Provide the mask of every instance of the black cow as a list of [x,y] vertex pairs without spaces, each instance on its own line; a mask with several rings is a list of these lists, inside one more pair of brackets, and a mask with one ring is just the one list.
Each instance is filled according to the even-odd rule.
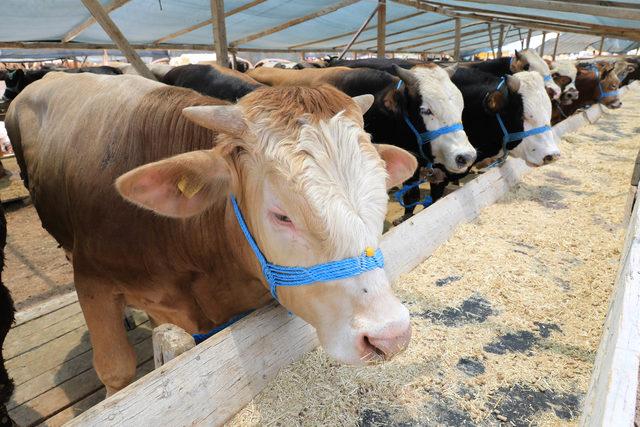
[[634,65],[635,65],[635,69],[631,71],[625,76],[620,85],[621,86],[625,86],[632,82],[636,80],[640,80],[640,56],[636,56],[634,57],[628,57],[624,60]]
[[190,88],[202,94],[221,99],[234,102],[256,89],[263,86],[244,73],[216,66],[199,64],[191,64],[189,65],[177,66],[164,75],[161,82],[169,85]]
[[4,250],[6,242],[6,220],[3,208],[0,204],[0,427],[9,427],[14,425],[8,414],[6,405],[12,395],[14,386],[12,381],[9,377],[4,365],[2,349],[6,336],[14,320],[14,305],[9,291],[2,282],[2,271],[4,267]]
[[5,80],[6,88],[2,99],[9,101],[12,100],[27,86],[35,81],[42,79],[49,72],[57,71],[71,73],[83,73],[87,72],[96,74],[117,75],[122,74],[121,70],[117,68],[109,66],[97,66],[95,67],[86,67],[73,69],[59,68],[51,68],[47,67],[35,70],[27,70],[19,69],[10,71],[6,71],[0,76],[0,80]]

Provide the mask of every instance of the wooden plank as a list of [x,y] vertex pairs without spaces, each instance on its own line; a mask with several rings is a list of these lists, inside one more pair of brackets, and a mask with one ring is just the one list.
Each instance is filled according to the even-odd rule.
[[542,42],[540,46],[539,53],[540,57],[543,57],[544,53],[544,49],[546,38],[547,31],[543,31],[542,36]]
[[386,46],[386,0],[378,0],[377,23],[377,58],[385,58]]
[[[416,27],[399,31],[388,33],[386,33],[387,40],[389,37],[430,27],[444,23],[454,20],[451,18],[445,19],[433,22]],[[404,39],[400,39],[385,43],[387,47],[391,45],[427,37],[437,34],[442,34],[453,31],[449,29],[448,30],[435,33],[428,34],[424,34]],[[367,39],[363,39],[357,42],[356,44],[364,43],[370,41],[376,41],[378,37],[372,37]],[[365,49],[375,49],[377,45],[373,46],[370,46]],[[393,21],[387,21],[387,27],[389,24]]]
[[[425,41],[415,44],[404,46],[397,48],[400,51],[404,51],[408,49],[413,49],[422,46],[430,45],[444,41],[455,39],[455,35],[453,36],[447,36],[441,37],[434,39]],[[477,30],[469,31],[461,33],[461,39],[463,39],[483,33],[488,30],[482,29]]]
[[456,18],[455,21],[455,40],[453,58],[456,62],[460,60],[460,53],[461,31],[461,22],[460,18]]
[[342,0],[342,1],[321,9],[313,13],[288,21],[284,23],[256,33],[249,35],[234,41],[229,45],[235,47],[283,30],[299,24],[333,12],[344,7],[346,7],[360,0]]
[[[61,426],[83,412],[105,399],[106,395],[106,391],[104,387],[95,392],[68,407],[46,420],[46,427],[57,427]],[[136,377],[137,379],[141,378],[154,370],[153,363],[153,359],[149,359],[137,368]]]
[[[35,369],[26,378],[21,376],[19,384],[10,367],[7,368],[16,381],[16,390],[7,407],[11,409],[22,404],[72,378],[92,368],[92,356],[91,347],[88,337],[88,330],[78,329],[83,333],[74,341],[65,340],[58,346],[63,337],[49,344],[46,349],[38,349],[39,361],[33,365],[34,369],[38,365],[45,365],[45,369]],[[133,346],[151,337],[151,328],[149,324],[143,324],[128,334],[129,340]],[[47,359],[57,359],[51,362]],[[59,352],[63,354],[58,356]],[[14,360],[24,356],[20,356]]]
[[[71,41],[88,28],[96,22],[94,17],[92,16],[81,23],[69,31],[63,36],[61,40],[66,43]],[[109,13],[124,5],[131,0],[113,0],[104,6],[105,12]]]
[[[14,408],[9,411],[10,416],[20,425],[32,425],[41,422],[55,414],[61,410],[104,388],[94,369],[88,369],[77,375],[76,375],[28,401]],[[151,338],[149,337],[134,346],[137,359],[137,366],[153,360],[153,349],[151,343]]]
[[[243,319],[199,345],[146,376],[144,380],[132,384],[69,422],[67,426],[134,425],[219,425],[232,416],[277,374],[283,364],[289,364],[317,346],[314,329],[298,317],[290,317],[284,308],[272,304]],[[178,376],[179,382],[173,381]],[[255,342],[262,343],[258,347]]]
[[600,17],[631,20],[640,20],[640,11],[624,8],[611,7],[616,3],[609,1],[607,6],[597,6],[579,3],[574,3],[544,0],[459,0],[466,3],[480,3],[484,4],[512,6],[540,10],[545,10],[561,12],[576,13]]
[[493,40],[492,29],[491,23],[487,23],[487,29],[490,46],[492,56],[495,60],[495,53]]
[[598,56],[602,56],[603,47],[604,47],[605,36],[603,35],[601,38],[599,47],[598,52]]
[[505,34],[505,28],[504,24],[500,24],[499,29],[500,27],[500,32],[498,40],[497,53],[496,51],[497,58],[502,58],[502,50],[504,42]]
[[18,312],[16,313],[14,327],[15,327],[24,323],[43,316],[54,311],[75,303],[78,301],[76,292],[73,291],[58,297],[47,301],[27,310]]
[[561,33],[558,32],[555,40],[553,53],[552,56],[552,60],[555,61],[557,52],[558,45]]
[[216,55],[216,62],[223,67],[228,67],[229,63],[227,41],[226,26],[224,12],[224,4],[223,0],[210,0],[211,13],[214,20],[214,24],[212,28]]
[[526,44],[526,48],[529,49],[530,45],[531,37],[532,33],[532,29],[529,29],[527,35]]
[[142,76],[152,80],[157,80],[141,59],[135,50],[131,46],[122,33],[109,16],[98,0],[82,0],[82,2],[96,20],[111,39],[134,67],[138,73]]
[[[436,36],[436,35],[440,35],[445,34],[454,33],[453,37],[455,38],[455,23],[453,28],[427,34],[423,34],[403,39],[395,40],[392,42],[387,42],[387,46],[389,46],[406,42],[411,41],[423,39]],[[462,25],[460,29],[464,29],[478,26],[484,24],[480,22],[476,22],[474,23]]]
[[[160,44],[188,33],[194,31],[207,25],[214,24],[215,20],[214,15],[211,18],[188,27],[177,31],[166,36],[164,36],[154,42],[154,44]],[[265,2],[267,0],[253,0],[253,1],[233,9],[226,13],[225,12],[225,17],[228,17],[248,9]]]
[[612,299],[605,322],[602,338],[597,353],[589,389],[585,398],[583,411],[580,424],[584,426],[633,426],[636,408],[636,395],[638,387],[638,372],[640,352],[640,282],[640,203],[636,203],[626,235],[621,261]]

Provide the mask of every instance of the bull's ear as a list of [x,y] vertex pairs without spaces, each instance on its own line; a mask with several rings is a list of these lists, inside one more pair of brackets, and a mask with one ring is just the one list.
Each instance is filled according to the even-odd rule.
[[127,200],[139,206],[167,217],[182,218],[192,217],[201,213],[228,194],[231,177],[229,166],[225,159],[215,149],[190,152],[178,155],[156,162],[144,165],[130,171],[119,177],[115,183],[118,192]]
[[384,144],[374,144],[380,156],[385,162],[387,172],[388,176],[387,181],[387,189],[400,185],[413,176],[418,166],[417,159],[407,151],[395,146]]
[[504,108],[505,104],[505,100],[504,96],[502,92],[498,90],[494,90],[486,94],[484,102],[484,106],[487,111],[491,113],[498,113]]
[[188,119],[201,126],[215,131],[232,135],[238,137],[240,137],[247,127],[240,107],[233,105],[217,105],[215,106],[195,106],[184,108],[181,113]]
[[367,112],[372,105],[374,101],[374,96],[370,94],[363,94],[365,95],[361,95],[353,97],[352,98],[356,103],[359,107],[363,115]]

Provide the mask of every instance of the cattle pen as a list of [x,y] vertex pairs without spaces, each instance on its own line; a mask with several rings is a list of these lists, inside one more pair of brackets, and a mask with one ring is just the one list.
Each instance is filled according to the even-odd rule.
[[[46,6],[35,0],[8,0],[6,21],[0,27],[0,212],[6,226],[0,282],[0,426],[254,426],[263,425],[452,426],[535,425],[628,426],[640,424],[640,60],[640,5],[637,1],[481,0],[195,0],[188,2],[137,0],[54,0]],[[76,80],[130,82],[120,94],[146,94],[140,108],[155,104],[145,88],[189,92],[178,85],[217,99],[191,103],[177,115],[213,132],[206,152],[216,152],[225,135],[246,139],[248,115],[238,116],[243,100],[289,86],[310,87],[319,98],[301,104],[327,106],[322,90],[334,90],[355,106],[387,171],[387,211],[378,248],[366,245],[362,256],[328,262],[272,264],[254,229],[252,206],[239,208],[232,189],[226,197],[263,273],[256,282],[234,265],[225,280],[267,284],[273,296],[232,317],[206,310],[194,291],[200,270],[191,266],[183,285],[213,328],[199,326],[187,332],[153,311],[160,305],[190,325],[189,307],[177,300],[140,291],[139,305],[126,298],[126,280],[118,282],[109,260],[120,311],[114,316],[132,350],[135,376],[114,389],[108,368],[124,351],[100,352],[97,338],[103,313],[89,314],[97,299],[80,286],[82,260],[50,231],[46,202],[75,210],[70,188],[90,181],[64,182],[47,202],[35,192],[46,180],[28,180],[25,170],[54,164],[27,143],[34,128],[31,142],[47,140],[47,130],[65,129],[31,111],[21,92],[77,73]],[[396,348],[388,354],[365,332],[362,340],[378,362],[356,367],[337,363],[316,322],[303,320],[279,293],[267,267],[314,268],[356,259],[362,276],[364,262],[381,253],[385,258],[376,271],[391,283],[393,301],[408,310],[411,344],[390,338]],[[77,86],[69,111],[103,113],[97,99],[109,99],[116,123],[130,125],[125,101],[105,90],[80,94]],[[223,77],[214,93],[180,82],[170,73],[192,65],[206,68],[208,79]],[[188,154],[168,152],[117,174],[104,191],[151,210],[114,182],[134,171]],[[129,156],[107,143],[98,167],[91,171],[89,155],[78,164],[83,173],[99,175]],[[189,172],[171,182],[171,191],[197,203],[203,187],[190,182]],[[99,141],[77,139],[91,120],[70,120],[68,133],[79,154]],[[141,142],[159,116],[173,129],[168,108],[155,110],[141,126]],[[464,89],[464,73],[483,75],[482,97]],[[95,205],[81,214],[107,224],[121,213],[97,211]],[[461,133],[474,158],[435,141],[443,135],[456,148]],[[340,79],[359,85],[376,74],[385,80],[358,92]],[[107,246],[121,237],[96,231],[89,239]],[[478,135],[492,141],[495,124],[497,151],[486,156]],[[411,178],[398,162],[392,155],[418,162]],[[214,125],[195,109],[208,107],[221,113]],[[96,117],[101,138],[120,130]],[[272,221],[293,226],[287,210],[277,209]],[[131,277],[154,268],[125,261]],[[308,84],[302,76],[291,85],[286,74],[325,76]],[[296,126],[315,126],[311,112],[295,119]],[[407,189],[424,207],[405,209]],[[484,111],[484,122],[464,114],[474,108]],[[303,283],[335,285],[336,276]],[[392,187],[396,167],[406,175]],[[441,122],[452,110],[463,118]],[[452,159],[467,172],[453,172]],[[117,256],[136,251],[120,246]],[[362,319],[351,313],[351,327]],[[260,74],[279,76],[272,82]]]

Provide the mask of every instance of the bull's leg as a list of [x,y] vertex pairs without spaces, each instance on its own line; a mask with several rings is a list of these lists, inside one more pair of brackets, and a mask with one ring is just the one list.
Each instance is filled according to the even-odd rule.
[[446,181],[439,183],[432,183],[430,184],[431,194],[432,199],[434,203],[438,200],[443,197],[444,193],[445,190],[448,184],[448,181],[444,180]]
[[87,274],[78,273],[78,269],[74,265],[74,278],[80,304],[89,330],[93,351],[93,364],[99,378],[106,387],[108,396],[123,388],[132,382],[135,376],[136,366],[136,357],[135,352],[127,337],[123,320],[125,301],[123,294],[117,293],[115,285],[107,279]]
[[7,334],[14,320],[14,309],[13,302],[8,289],[0,282],[0,427],[5,427],[12,426],[13,423],[9,416],[5,405],[9,400],[13,391],[13,382],[9,377],[4,365],[4,361],[2,351],[2,347]]

